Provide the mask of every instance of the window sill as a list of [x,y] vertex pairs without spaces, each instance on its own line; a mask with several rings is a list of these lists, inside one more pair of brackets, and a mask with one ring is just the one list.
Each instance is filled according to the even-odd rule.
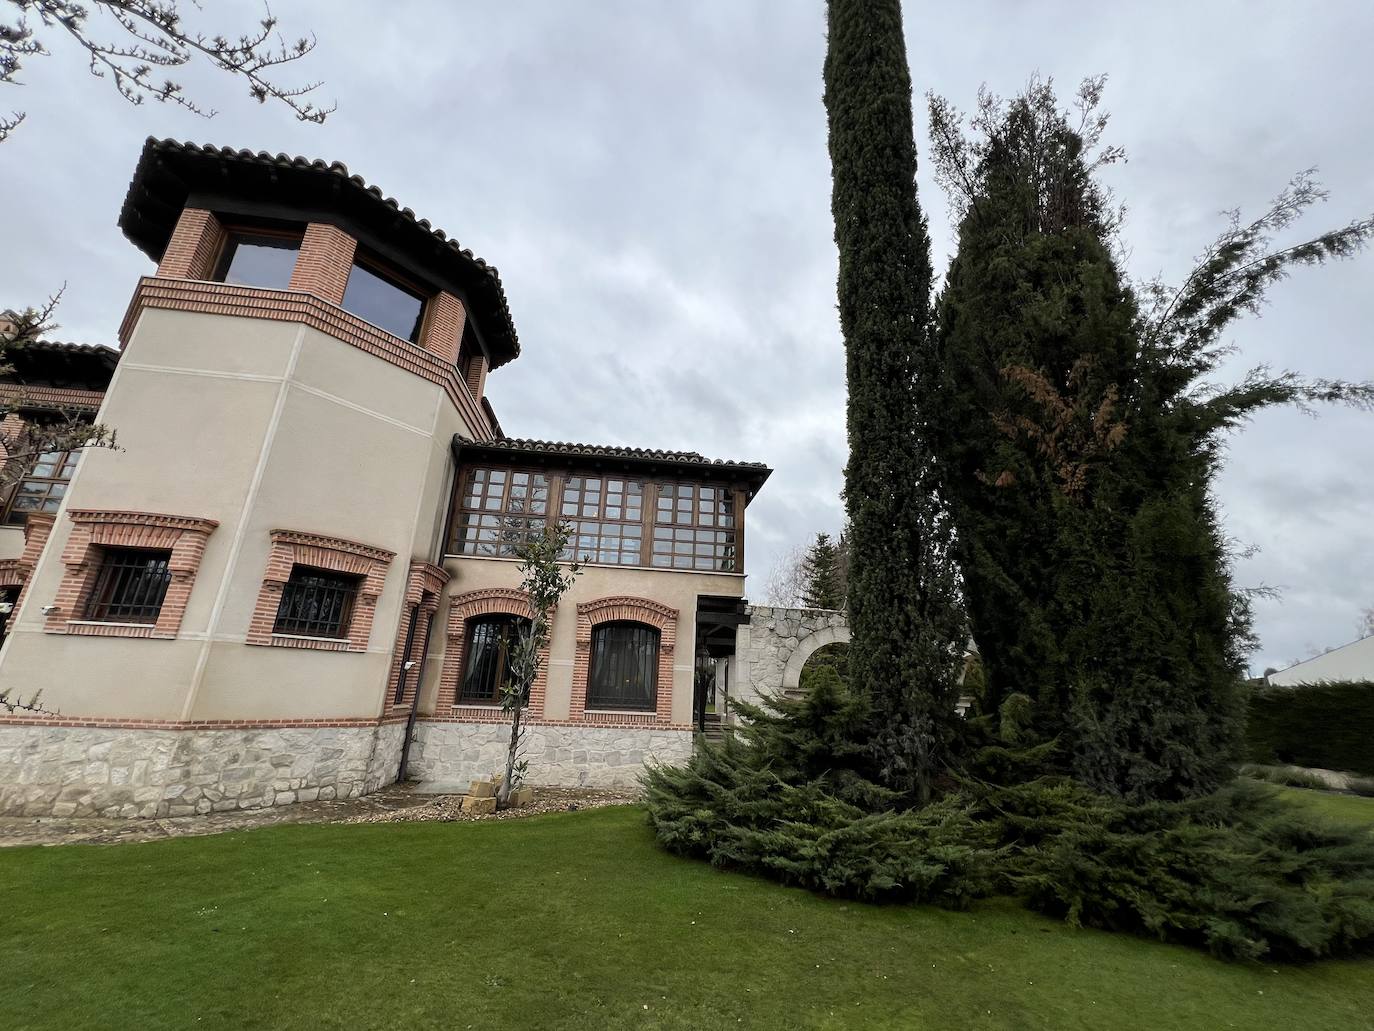
[[248,641],[249,644],[264,644],[271,647],[340,652],[355,650],[363,650],[362,648],[354,649],[352,640],[345,638],[330,638],[280,634],[273,633],[267,641]]
[[[622,565],[606,563],[582,562],[580,566],[600,569],[677,574],[745,579],[746,573],[708,570],[680,569],[656,566],[630,565]],[[519,558],[503,556],[487,556],[450,553],[445,553],[441,561],[473,561],[519,563]]]
[[502,711],[502,705],[499,703],[485,702],[457,701],[452,707],[456,709],[477,709],[495,711]]
[[657,711],[653,709],[619,710],[602,708],[589,708],[584,709],[584,715],[597,716],[638,717],[648,719],[657,719]]
[[157,624],[141,623],[123,623],[87,620],[69,620],[57,626],[49,626],[45,628],[46,632],[78,636],[131,638],[148,639],[173,639],[176,634],[167,632],[157,633]]

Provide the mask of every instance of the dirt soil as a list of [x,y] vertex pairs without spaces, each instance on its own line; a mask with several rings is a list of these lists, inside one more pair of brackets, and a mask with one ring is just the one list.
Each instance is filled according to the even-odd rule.
[[408,787],[394,786],[358,799],[308,802],[257,810],[159,819],[129,819],[28,817],[0,817],[0,847],[76,844],[111,844],[213,834],[284,824],[307,823],[377,823],[423,821],[449,822],[456,821],[524,818],[554,812],[634,803],[639,797],[633,790],[536,788],[534,801],[524,806],[484,816],[461,813],[462,794],[418,794]]

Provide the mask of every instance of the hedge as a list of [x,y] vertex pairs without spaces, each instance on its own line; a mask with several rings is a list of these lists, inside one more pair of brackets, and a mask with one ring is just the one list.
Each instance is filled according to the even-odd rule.
[[1247,733],[1247,759],[1260,763],[1281,763],[1374,775],[1374,682],[1334,682],[1296,687],[1267,687],[1258,689],[1251,695]]

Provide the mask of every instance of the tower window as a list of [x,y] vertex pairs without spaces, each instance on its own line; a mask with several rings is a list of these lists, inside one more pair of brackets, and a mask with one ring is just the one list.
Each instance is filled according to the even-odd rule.
[[363,260],[353,263],[346,287],[342,305],[347,311],[400,338],[418,343],[422,327],[426,297],[420,290],[408,284],[369,261]]
[[289,287],[302,241],[301,234],[228,230],[213,279],[224,283],[273,289],[285,289]]

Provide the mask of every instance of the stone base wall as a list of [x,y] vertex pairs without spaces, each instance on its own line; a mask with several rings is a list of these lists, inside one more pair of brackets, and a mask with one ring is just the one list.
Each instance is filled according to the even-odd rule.
[[357,797],[394,782],[406,725],[397,723],[378,726],[160,730],[0,724],[0,815],[139,817],[177,816],[282,805],[298,801]]
[[[530,785],[556,787],[635,787],[647,761],[668,764],[681,764],[691,757],[693,745],[691,730],[663,730],[652,728],[583,727],[535,724],[527,728],[522,755],[529,763],[525,779]],[[408,778],[462,790],[472,780],[504,770],[509,737],[509,724],[421,721],[417,725],[408,765]]]

